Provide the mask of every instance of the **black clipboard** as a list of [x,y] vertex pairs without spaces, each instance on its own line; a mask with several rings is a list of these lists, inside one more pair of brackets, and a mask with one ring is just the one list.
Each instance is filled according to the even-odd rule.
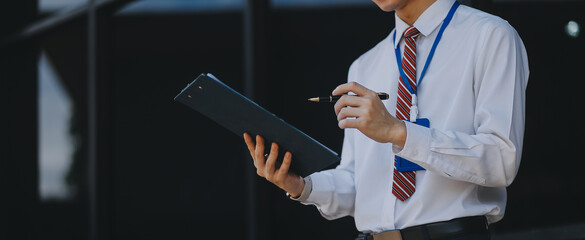
[[291,152],[293,156],[291,166],[289,170],[303,177],[324,169],[340,161],[338,154],[299,130],[223,83],[210,73],[200,75],[177,95],[174,99],[197,111],[226,128],[237,135],[243,138],[243,133],[247,132],[252,136],[259,135],[263,136],[268,149],[271,142],[276,142],[279,146],[281,157],[286,150]]

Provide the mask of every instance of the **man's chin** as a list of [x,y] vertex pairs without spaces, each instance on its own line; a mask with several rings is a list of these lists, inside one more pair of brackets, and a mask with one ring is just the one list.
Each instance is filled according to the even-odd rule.
[[387,12],[391,12],[395,10],[392,8],[380,8],[382,11]]
[[374,1],[376,4],[382,11],[387,12],[391,12],[395,10],[396,6],[393,5],[395,4],[390,4],[386,3],[386,4],[375,1]]

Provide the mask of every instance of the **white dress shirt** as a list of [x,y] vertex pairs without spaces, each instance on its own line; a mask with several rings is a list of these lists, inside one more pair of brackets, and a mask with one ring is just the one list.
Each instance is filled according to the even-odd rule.
[[[337,168],[311,174],[312,189],[308,197],[303,197],[302,203],[315,205],[325,218],[334,219],[349,215],[354,216],[357,229],[363,232],[379,232],[467,216],[486,215],[490,224],[503,218],[506,204],[506,188],[516,176],[520,161],[524,129],[525,109],[525,92],[529,73],[525,48],[516,31],[503,19],[466,6],[461,4],[445,31],[418,91],[419,118],[430,118],[430,129],[406,122],[407,136],[405,146],[401,149],[389,143],[377,143],[355,129],[345,129],[341,163]],[[389,36],[356,60],[349,69],[348,81],[355,81],[374,91],[389,93],[390,99],[383,102],[389,113],[394,115],[399,74],[394,51],[394,47],[404,48],[402,34],[408,25],[396,16],[397,45],[393,44],[393,31]],[[438,0],[418,18],[414,25],[421,33],[417,39],[417,58],[416,62],[417,78],[422,70],[438,31],[454,0]],[[393,169],[395,154],[424,167],[426,171],[416,171],[416,192],[403,203],[392,194]]]

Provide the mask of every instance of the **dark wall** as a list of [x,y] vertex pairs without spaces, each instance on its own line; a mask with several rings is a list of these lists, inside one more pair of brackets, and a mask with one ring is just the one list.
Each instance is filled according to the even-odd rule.
[[525,43],[529,58],[530,70],[530,77],[527,90],[526,129],[522,162],[515,182],[508,188],[509,198],[506,216],[498,227],[503,230],[541,228],[585,221],[585,207],[582,203],[585,198],[585,175],[581,172],[585,165],[580,153],[585,142],[582,137],[585,131],[581,124],[573,124],[571,119],[579,118],[585,100],[580,90],[585,87],[582,74],[583,62],[580,58],[585,52],[585,42],[582,34],[576,39],[565,34],[565,25],[571,20],[581,23],[585,23],[585,2],[548,2],[542,3],[524,2],[522,3],[496,4],[494,11],[508,21],[516,28]]
[[[22,239],[32,239],[36,237],[37,197],[38,178],[37,155],[37,103],[34,95],[37,89],[36,77],[37,73],[36,65],[37,49],[35,41],[20,41],[9,48],[0,48],[0,108],[3,112],[0,118],[0,188],[2,192],[0,196],[0,239],[9,239],[17,234]],[[37,13],[35,0],[24,0],[22,1],[5,1],[0,4],[0,39],[5,40],[18,29],[34,19]],[[22,93],[30,93],[29,97],[23,97]]]
[[241,90],[242,63],[240,14],[232,13],[217,15],[118,18],[114,30],[115,44],[115,55],[112,66],[111,93],[113,106],[111,111],[114,178],[114,230],[116,239],[187,239],[210,238],[219,233],[226,239],[245,236],[245,191],[243,147],[238,138],[204,117],[192,112],[173,100],[174,96],[201,72],[214,72],[237,90]]

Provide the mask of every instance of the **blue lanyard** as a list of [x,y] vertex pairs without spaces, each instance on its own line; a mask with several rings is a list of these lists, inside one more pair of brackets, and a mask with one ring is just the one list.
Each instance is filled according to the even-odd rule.
[[[417,85],[416,83],[417,89],[413,89],[408,80],[402,68],[401,56],[401,52],[399,47],[395,48],[395,53],[399,71],[403,82],[405,86],[409,89],[411,93],[416,95],[418,88],[422,81],[428,67],[434,55],[434,53],[438,44],[439,43],[445,29],[448,25],[453,17],[456,10],[460,4],[456,0],[450,10],[448,14],[444,20],[442,25],[439,31],[428,56],[424,67],[421,73]],[[396,29],[394,32],[394,46],[396,39]]]

